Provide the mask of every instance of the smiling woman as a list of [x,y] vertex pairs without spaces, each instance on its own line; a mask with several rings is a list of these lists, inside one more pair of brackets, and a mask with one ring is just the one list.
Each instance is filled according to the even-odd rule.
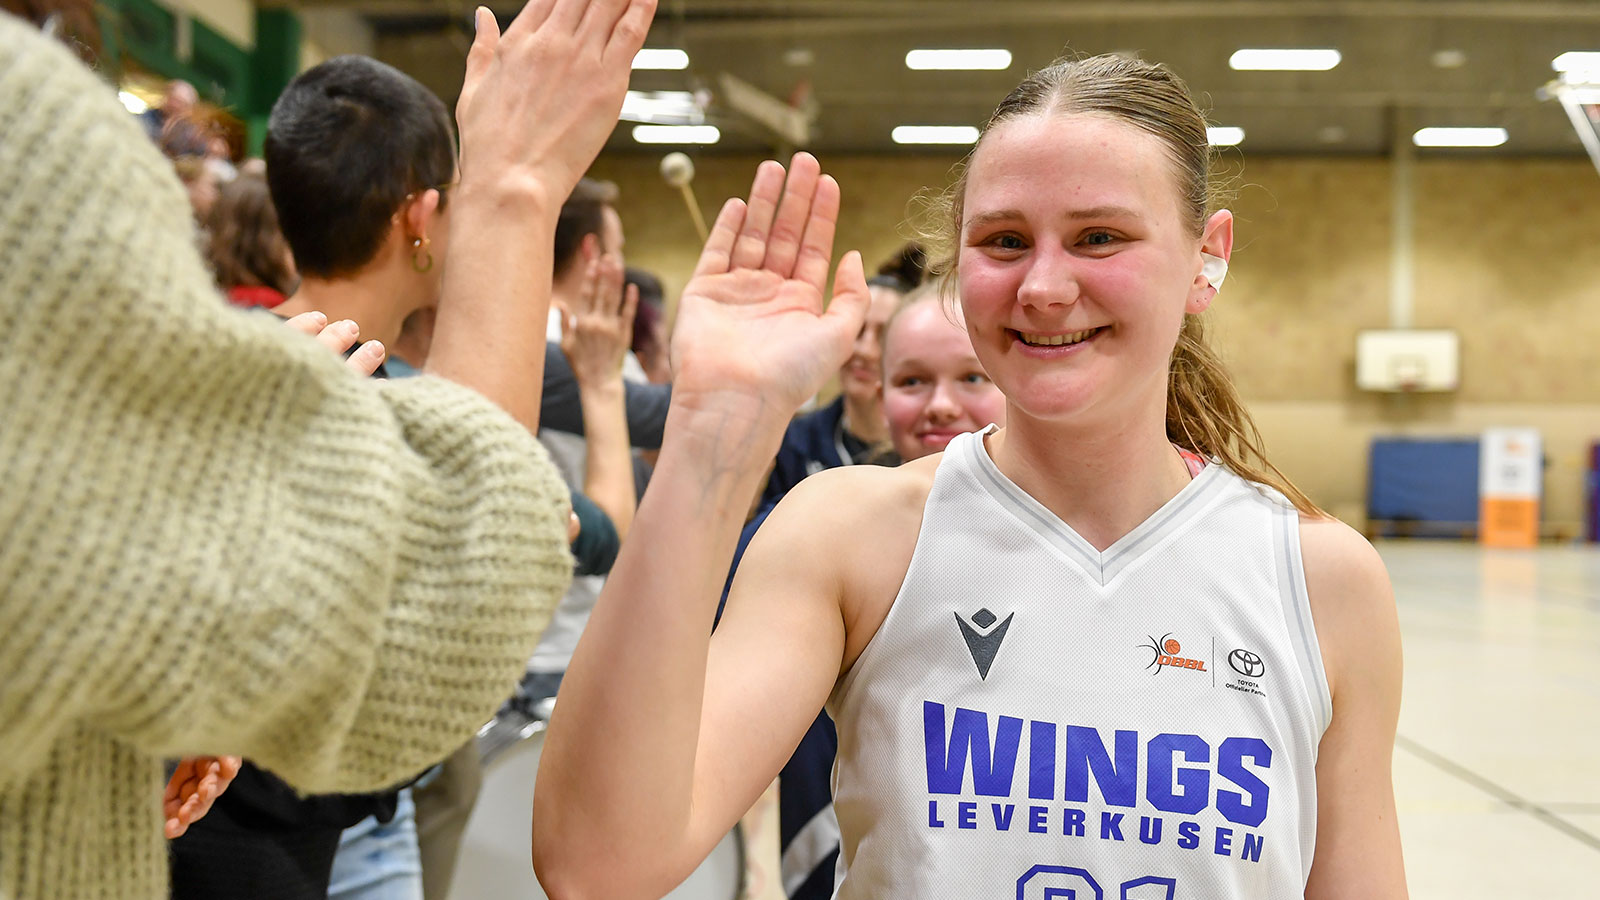
[[[826,313],[821,298],[840,196],[809,155],[760,166],[748,202],[726,205],[681,302],[674,342],[674,408],[654,480],[569,672],[542,759],[534,813],[534,864],[551,897],[658,897],[684,876],[761,792],[823,706],[838,727],[834,801],[840,845],[834,898],[1122,896],[1393,898],[1405,896],[1390,770],[1400,684],[1398,626],[1383,564],[1356,533],[1324,516],[1267,463],[1229,380],[1199,336],[1199,316],[1213,304],[1233,239],[1232,214],[1212,208],[1205,123],[1182,81],[1163,67],[1116,56],[1063,62],[1030,76],[1000,105],[949,198],[941,267],[956,281],[972,367],[898,374],[902,346],[910,362],[933,344],[890,330],[888,388],[989,378],[1005,398],[1005,430],[953,435],[929,426],[922,437],[943,450],[898,467],[843,466],[805,479],[772,512],[743,555],[715,635],[705,635],[744,507],[792,409],[847,355],[871,304],[854,255],[844,257]],[[633,848],[625,865],[605,848]]]
[[[1026,80],[999,105],[985,129],[985,137],[952,187],[937,198],[931,213],[930,243],[943,252],[929,268],[955,286],[967,248],[990,247],[981,257],[995,259],[1024,250],[1026,237],[1006,228],[1026,219],[1021,210],[1005,203],[999,208],[968,209],[970,181],[980,152],[1011,157],[1015,171],[1003,174],[1025,199],[1035,183],[1030,174],[1059,169],[1069,157],[1048,145],[1056,130],[1048,126],[1050,115],[1092,118],[1074,133],[1086,149],[1123,143],[1137,144],[1145,170],[1136,188],[1148,195],[1133,204],[1091,195],[1060,198],[1067,204],[1058,214],[1078,229],[1072,237],[1081,257],[1109,256],[1123,249],[1127,239],[1165,223],[1192,238],[1207,238],[1219,244],[1200,253],[1226,261],[1232,250],[1232,214],[1213,210],[1215,191],[1210,179],[1213,155],[1201,117],[1178,78],[1163,67],[1120,56],[1105,56],[1049,67]],[[1168,439],[1205,456],[1218,458],[1247,479],[1276,487],[1308,515],[1321,512],[1265,455],[1261,436],[1221,362],[1206,340],[1206,320],[1198,315],[1184,315],[1170,357],[1166,413]],[[1025,341],[1016,330],[1019,354],[1041,346],[1073,346],[1099,335],[1099,327],[1054,334],[1030,333]],[[1032,158],[1012,157],[993,147],[996,142],[1021,145],[1043,140]],[[1116,163],[1108,153],[1096,159],[1101,166]],[[1167,201],[1175,179],[1178,204]],[[972,265],[983,265],[979,255],[974,254]],[[1047,351],[1065,356],[1071,350]]]

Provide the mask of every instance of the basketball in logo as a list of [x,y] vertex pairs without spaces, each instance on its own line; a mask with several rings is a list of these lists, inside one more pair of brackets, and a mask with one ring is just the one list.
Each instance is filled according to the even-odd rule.
[[1163,651],[1170,656],[1175,656],[1181,652],[1181,644],[1175,639],[1168,638],[1163,645]]
[[1265,668],[1263,660],[1258,655],[1243,649],[1234,649],[1228,657],[1230,666],[1242,675],[1249,677],[1260,677],[1264,674]]

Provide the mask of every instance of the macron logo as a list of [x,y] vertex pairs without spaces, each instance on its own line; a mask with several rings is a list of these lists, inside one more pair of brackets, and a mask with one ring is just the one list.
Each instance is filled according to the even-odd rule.
[[1014,612],[996,626],[997,616],[983,607],[973,615],[970,623],[962,618],[959,613],[955,613],[959,628],[979,673],[981,679],[985,680],[1007,631],[1014,617]]

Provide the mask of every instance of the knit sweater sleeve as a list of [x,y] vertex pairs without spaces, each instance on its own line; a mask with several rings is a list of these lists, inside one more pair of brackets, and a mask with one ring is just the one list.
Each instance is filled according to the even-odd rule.
[[60,737],[86,726],[149,755],[244,754],[307,792],[368,791],[404,779],[456,749],[507,695],[571,575],[566,545],[568,494],[538,443],[495,406],[466,389],[429,377],[382,385],[358,377],[323,347],[271,320],[227,309],[200,260],[185,196],[172,171],[105,85],[61,48],[17,20],[0,13],[0,723],[0,787],[36,771]]

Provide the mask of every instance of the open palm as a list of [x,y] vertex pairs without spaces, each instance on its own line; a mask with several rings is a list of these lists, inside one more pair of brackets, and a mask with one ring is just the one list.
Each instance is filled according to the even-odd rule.
[[848,356],[870,300],[859,254],[852,251],[838,264],[832,302],[823,307],[841,195],[837,184],[808,153],[795,155],[786,181],[783,165],[768,160],[758,168],[748,203],[730,199],[717,217],[693,277],[682,293],[672,346],[674,396],[681,398],[737,391],[790,414],[815,393]]

